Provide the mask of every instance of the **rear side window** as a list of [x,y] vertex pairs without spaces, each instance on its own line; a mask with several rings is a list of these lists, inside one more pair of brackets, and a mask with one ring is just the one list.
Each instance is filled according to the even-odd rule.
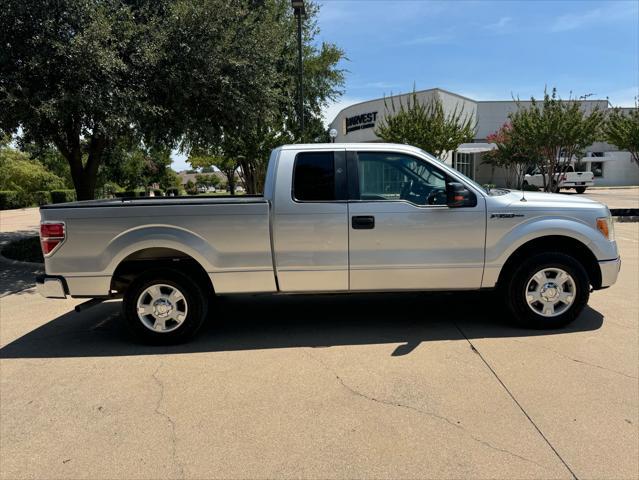
[[336,196],[335,187],[335,165],[333,152],[304,152],[297,155],[295,159],[293,185],[293,195],[296,200],[301,201],[328,201],[335,200]]

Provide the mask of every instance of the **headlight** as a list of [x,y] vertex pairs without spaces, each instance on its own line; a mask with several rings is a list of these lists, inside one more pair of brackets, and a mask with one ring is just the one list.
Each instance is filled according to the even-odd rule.
[[610,214],[606,217],[601,217],[596,219],[597,229],[609,240],[613,242],[615,238],[614,231],[614,225],[613,220]]

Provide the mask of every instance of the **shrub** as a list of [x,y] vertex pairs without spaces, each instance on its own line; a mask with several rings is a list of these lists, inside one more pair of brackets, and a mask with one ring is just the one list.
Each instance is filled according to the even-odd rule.
[[522,188],[523,191],[540,191],[540,188],[534,185],[526,184],[524,184]]
[[9,209],[20,208],[20,195],[18,191],[12,190],[0,190],[0,209],[2,210]]
[[51,200],[53,204],[71,202],[76,200],[76,194],[75,190],[53,190],[50,192],[51,196]]
[[135,191],[128,190],[126,191],[115,192],[115,197],[118,198],[130,198],[138,196]]
[[164,194],[163,190],[161,189],[153,189],[154,195],[157,196],[163,196]]
[[30,192],[49,190],[64,188],[64,181],[56,175],[48,171],[43,165],[36,161],[31,159],[25,154],[16,150],[10,149],[0,149],[0,189]]
[[32,198],[35,204],[39,206],[44,205],[51,203],[51,193],[47,191],[37,191],[32,194]]

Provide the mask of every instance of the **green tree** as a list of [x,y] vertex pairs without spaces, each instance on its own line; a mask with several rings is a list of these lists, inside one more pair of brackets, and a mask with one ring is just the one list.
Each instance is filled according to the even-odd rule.
[[185,189],[188,195],[197,195],[198,192],[196,184],[191,180],[188,180],[185,185]]
[[526,171],[531,165],[536,164],[537,160],[532,152],[526,151],[526,146],[516,143],[512,134],[512,126],[507,122],[497,131],[487,136],[487,141],[496,145],[496,149],[483,154],[483,158],[485,162],[494,166],[504,169],[505,174],[506,187],[521,189]]
[[262,1],[240,0],[146,0],[136,1],[104,0],[61,0],[56,2],[42,1],[5,0],[0,11],[0,127],[1,132],[19,133],[25,142],[41,145],[54,144],[69,164],[71,176],[79,199],[93,198],[101,165],[113,160],[112,153],[123,139],[142,137],[146,145],[161,145],[170,149],[181,143],[186,146],[204,141],[214,145],[228,132],[239,132],[244,128],[257,129],[263,122],[273,126],[280,103],[289,91],[279,86],[289,81],[283,76],[281,53],[289,30],[281,31],[282,21],[289,22],[290,4],[284,0]]
[[405,105],[401,98],[396,102],[392,96],[389,102],[385,100],[386,116],[380,121],[375,134],[386,142],[414,145],[441,159],[449,152],[454,150],[462,143],[469,142],[473,139],[476,126],[471,114],[465,114],[463,108],[456,108],[451,112],[446,114],[441,100],[437,95],[425,102],[421,102],[414,91],[408,98]]
[[581,102],[571,99],[564,101],[559,98],[555,88],[550,94],[545,90],[543,103],[531,98],[531,105],[527,107],[518,102],[518,109],[509,115],[512,128],[511,133],[512,141],[538,160],[536,164],[542,174],[545,191],[552,191],[556,189],[556,175],[563,173],[570,164],[584,154],[586,148],[597,140],[601,135],[604,113],[596,107],[587,112],[583,107]]
[[614,109],[609,115],[604,127],[604,131],[607,141],[620,149],[629,151],[631,155],[631,159],[639,166],[639,104],[636,103],[634,108],[625,113],[620,109]]
[[29,194],[38,191],[43,190],[47,191],[57,189],[61,189],[65,187],[63,179],[48,170],[39,162],[30,158],[28,154],[22,152],[7,145],[0,147],[0,190],[14,190],[25,194]]
[[214,174],[196,174],[196,180],[195,184],[199,187],[203,187],[207,188],[216,187],[220,184],[220,180],[218,176]]
[[[341,95],[344,82],[344,72],[338,65],[344,58],[344,52],[334,44],[325,42],[318,45],[317,38],[319,31],[317,23],[318,5],[310,1],[306,1],[306,12],[303,23],[304,108],[305,132],[300,132],[298,105],[296,21],[288,0],[273,0],[266,3],[264,21],[270,25],[267,33],[271,36],[272,70],[267,78],[261,78],[268,85],[270,102],[258,101],[261,108],[255,115],[231,127],[227,126],[220,131],[199,136],[189,135],[185,144],[187,149],[195,151],[214,151],[229,162],[235,162],[248,194],[262,192],[269,155],[272,149],[279,145],[298,142],[322,142],[329,141],[322,117],[323,108]],[[218,166],[229,178],[229,190],[234,191],[234,177],[226,170]]]
[[211,169],[214,167],[218,168],[226,177],[226,184],[231,195],[235,195],[236,181],[236,177],[238,166],[238,160],[233,158],[227,157],[220,154],[215,155],[210,153],[198,152],[197,154],[191,155],[188,159],[189,164],[194,168],[199,169]]

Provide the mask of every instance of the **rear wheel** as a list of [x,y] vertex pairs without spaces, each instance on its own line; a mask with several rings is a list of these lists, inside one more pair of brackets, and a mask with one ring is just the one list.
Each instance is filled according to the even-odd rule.
[[542,253],[533,256],[524,261],[514,272],[506,289],[508,306],[519,324],[530,328],[541,329],[559,328],[570,323],[581,313],[589,298],[589,281],[588,276],[582,265],[571,256],[560,253]]
[[145,343],[160,344],[170,344],[183,342],[192,337],[199,329],[206,318],[208,302],[199,286],[192,280],[179,271],[168,269],[149,271],[135,279],[126,290],[123,301],[123,314],[126,324],[136,337]]
[[577,193],[578,194],[582,194],[586,191],[586,187],[576,187],[575,189]]

